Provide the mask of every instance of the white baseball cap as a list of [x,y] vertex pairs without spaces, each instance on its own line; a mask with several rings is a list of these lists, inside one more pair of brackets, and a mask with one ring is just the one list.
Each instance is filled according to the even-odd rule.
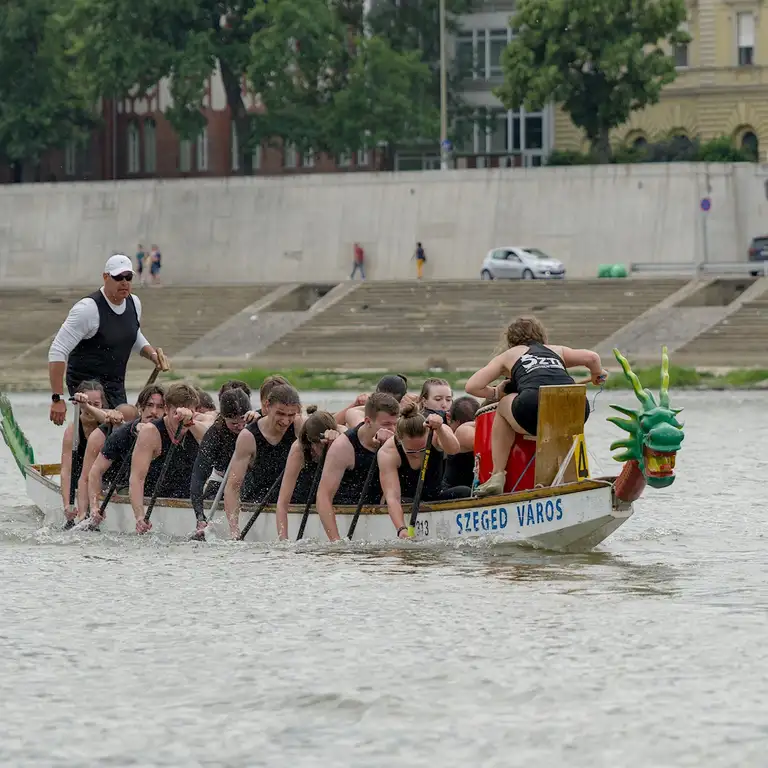
[[105,265],[104,272],[114,276],[127,272],[134,273],[132,261],[127,256],[120,254],[116,254],[108,259]]

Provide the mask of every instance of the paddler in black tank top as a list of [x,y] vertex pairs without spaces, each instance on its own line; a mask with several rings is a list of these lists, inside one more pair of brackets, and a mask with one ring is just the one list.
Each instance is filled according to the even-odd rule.
[[443,483],[443,487],[467,486],[471,488],[474,480],[474,446],[475,426],[474,419],[480,403],[474,398],[467,395],[454,400],[449,411],[447,423],[453,431],[460,445],[460,453],[446,456]]
[[433,430],[434,437],[421,496],[423,501],[435,501],[467,497],[471,494],[469,487],[444,489],[442,483],[444,464],[444,454],[452,455],[459,451],[460,446],[453,432],[440,416],[432,414],[425,417],[420,411],[417,403],[410,403],[402,407],[396,426],[395,434],[381,449],[377,457],[382,488],[389,514],[399,538],[409,538],[403,510],[403,502],[414,497],[425,453],[428,431]]
[[[382,445],[393,436],[400,408],[399,402],[393,395],[383,392],[376,392],[365,402],[363,422],[359,424],[334,441],[327,454],[316,498],[317,510],[329,540],[337,542],[340,538],[333,504],[357,506],[370,468],[376,459],[377,452]],[[364,500],[365,504],[378,504],[382,493],[377,469],[374,469],[374,475]]]
[[[139,395],[137,405],[125,405],[122,410],[112,409],[104,410],[95,408],[89,404],[81,407],[87,407],[101,424],[89,435],[78,489],[78,521],[84,518],[94,494],[90,487],[90,474],[110,435],[124,426],[126,422],[132,423],[138,420],[145,411],[151,414],[144,422],[159,418],[164,414],[164,393],[161,387],[155,384],[146,386]],[[109,466],[103,471],[107,471],[106,482],[110,484],[114,476]],[[98,477],[98,489],[94,495],[98,496],[102,489],[101,473]],[[76,394],[74,398],[76,402],[82,395]],[[146,409],[147,401],[151,401],[151,407]]]
[[[101,504],[99,498],[105,485],[109,486],[115,479],[127,456],[133,449],[140,425],[144,425],[162,418],[165,413],[164,389],[159,385],[146,386],[138,395],[136,407],[139,414],[137,418],[116,428],[104,440],[98,454],[94,460],[87,478],[89,503],[93,525],[98,525],[103,519],[99,514]],[[129,484],[129,468],[126,468],[117,491]],[[89,440],[89,451],[91,442],[93,435]]]
[[238,436],[231,466],[230,475],[224,493],[224,504],[232,538],[236,540],[240,536],[239,520],[241,489],[248,491],[243,496],[243,501],[260,501],[284,470],[291,446],[296,436],[295,423],[301,412],[301,405],[298,393],[291,385],[279,384],[272,388],[263,404],[267,406],[267,414],[245,428]]
[[163,484],[158,490],[159,497],[174,498],[189,498],[192,471],[199,447],[207,426],[194,412],[199,402],[194,388],[181,382],[176,382],[168,386],[165,394],[166,416],[145,425],[138,434],[132,457],[129,490],[131,504],[136,520],[136,533],[143,533],[151,529],[152,525],[144,522],[144,497],[153,493],[168,452],[173,443],[179,424],[183,425],[172,461],[165,476]]
[[[72,483],[79,484],[88,438],[94,430],[98,429],[99,423],[89,409],[82,407],[78,424],[70,423],[65,430],[62,442],[61,467],[60,475],[61,483],[61,492],[65,516],[67,520],[75,520],[78,516],[79,503],[76,495],[74,508],[70,504],[70,491]],[[78,388],[77,392],[82,393],[95,408],[103,408],[106,397],[102,386],[96,381],[84,381]],[[73,467],[73,442],[75,427],[79,433],[79,442]]]
[[276,506],[276,518],[278,538],[282,540],[288,540],[288,514],[290,504],[304,504],[308,501],[319,460],[326,445],[330,445],[344,433],[344,427],[338,424],[334,415],[325,411],[317,411],[315,406],[307,406],[308,416],[299,431],[297,439],[290,448]]
[[[538,415],[539,387],[547,385],[573,384],[574,380],[567,372],[568,368],[585,367],[590,371],[592,383],[600,386],[609,375],[602,367],[600,356],[594,351],[549,344],[544,326],[537,319],[521,317],[510,324],[506,331],[507,350],[496,357],[467,381],[465,389],[469,394],[482,398],[499,400],[492,428],[492,448],[493,472],[490,478],[477,488],[477,496],[487,496],[502,493],[506,477],[506,466],[516,433],[536,435]],[[507,379],[495,387],[491,383],[503,377]],[[585,397],[585,421],[589,414],[589,406]]]

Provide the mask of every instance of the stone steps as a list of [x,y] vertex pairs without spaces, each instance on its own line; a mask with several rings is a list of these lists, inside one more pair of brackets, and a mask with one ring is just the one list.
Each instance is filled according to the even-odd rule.
[[547,326],[552,340],[570,346],[593,346],[684,285],[687,279],[535,281],[529,282],[379,282],[362,284],[346,298],[290,333],[264,351],[260,364],[276,367],[304,366],[347,369],[376,367],[423,368],[431,361],[441,361],[452,367],[465,368],[483,364],[498,346],[502,329],[514,316],[535,314]]

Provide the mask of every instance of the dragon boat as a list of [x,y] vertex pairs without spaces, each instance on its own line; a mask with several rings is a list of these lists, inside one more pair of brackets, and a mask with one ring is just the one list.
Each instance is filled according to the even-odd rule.
[[[616,405],[610,406],[622,415],[607,419],[628,434],[611,445],[611,450],[622,450],[612,458],[623,464],[618,476],[590,477],[587,446],[584,436],[585,384],[541,387],[537,437],[518,435],[509,456],[505,491],[497,496],[421,504],[415,528],[416,541],[481,538],[500,542],[523,541],[545,549],[566,552],[587,551],[603,541],[633,515],[633,504],[647,488],[668,488],[675,480],[675,459],[684,438],[683,428],[676,418],[682,409],[669,408],[669,362],[666,347],[662,348],[661,381],[658,402],[650,389],[644,389],[623,354],[613,351],[641,406],[635,410]],[[0,395],[0,430],[24,477],[29,498],[45,515],[44,525],[60,526],[65,523],[60,490],[60,465],[35,463],[33,449],[13,416],[9,399]],[[190,501],[159,498],[152,514],[153,532],[186,538],[196,522]],[[491,432],[497,404],[479,409],[476,418],[475,457],[476,485],[491,476]],[[354,535],[355,540],[382,542],[395,540],[395,532],[385,505],[363,508]],[[113,495],[99,530],[135,535],[135,519],[127,495]],[[247,541],[271,542],[277,539],[274,507],[266,507],[248,533]],[[327,540],[318,516],[310,513],[304,535],[305,539]],[[336,506],[339,534],[346,536],[356,508]],[[296,539],[304,508],[293,506],[289,514],[289,538]],[[222,510],[212,526],[220,537],[228,538],[228,526]],[[253,506],[245,504],[241,512],[241,530],[250,518]]]

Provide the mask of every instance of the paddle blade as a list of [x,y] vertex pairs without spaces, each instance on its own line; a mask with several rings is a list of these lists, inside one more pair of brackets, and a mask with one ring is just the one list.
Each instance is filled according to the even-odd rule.
[[30,443],[16,421],[12,409],[11,404],[7,396],[0,394],[0,431],[13,456],[21,472],[25,476],[25,467],[35,463],[34,452]]

